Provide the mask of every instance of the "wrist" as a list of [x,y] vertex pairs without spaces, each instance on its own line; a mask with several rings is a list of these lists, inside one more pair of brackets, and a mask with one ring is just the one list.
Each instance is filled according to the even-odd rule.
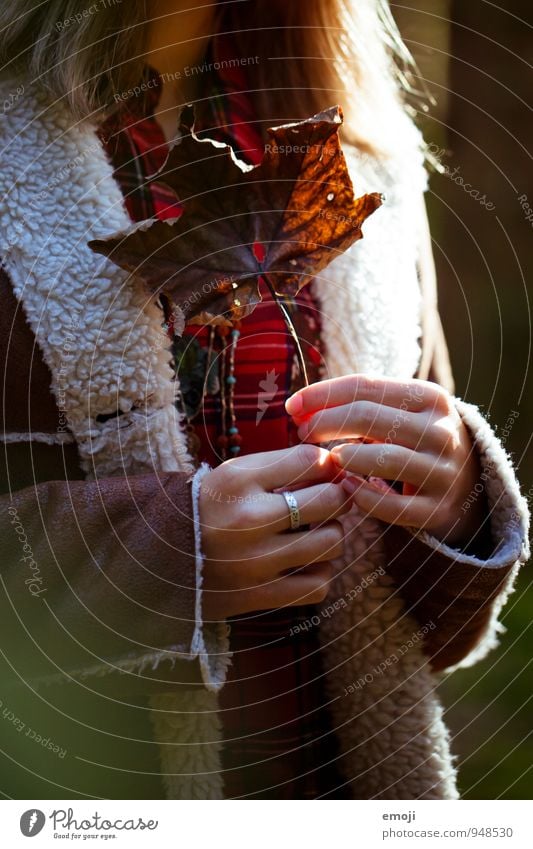
[[477,556],[481,559],[488,559],[492,553],[494,547],[491,530],[490,511],[485,493],[481,493],[475,504],[469,504],[467,509],[462,512],[460,520],[449,529],[427,529],[435,538],[452,548],[457,549],[466,554]]

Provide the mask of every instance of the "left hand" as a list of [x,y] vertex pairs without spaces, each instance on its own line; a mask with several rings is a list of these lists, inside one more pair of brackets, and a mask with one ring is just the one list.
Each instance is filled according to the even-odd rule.
[[[404,381],[353,374],[344,377],[322,381],[300,390],[287,400],[286,409],[299,427],[298,434],[304,442],[320,443],[334,440],[367,438],[371,443],[343,444],[334,447],[330,453],[348,474],[343,484],[357,505],[368,514],[391,524],[422,528],[453,547],[467,545],[484,519],[484,498],[479,494],[467,510],[461,509],[480,480],[481,468],[468,431],[454,405],[452,396],[440,386],[428,381],[413,379]],[[362,475],[403,482],[403,494],[363,479]]]

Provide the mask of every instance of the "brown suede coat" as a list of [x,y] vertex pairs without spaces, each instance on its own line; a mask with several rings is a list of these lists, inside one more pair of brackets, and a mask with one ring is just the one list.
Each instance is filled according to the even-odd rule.
[[[190,487],[184,473],[84,481],[74,443],[61,446],[33,442],[4,445],[0,525],[2,577],[2,643],[8,647],[2,662],[4,680],[11,686],[4,702],[26,727],[38,725],[41,738],[49,737],[72,753],[83,736],[85,752],[94,750],[94,762],[113,761],[113,769],[103,770],[68,754],[54,763],[55,781],[51,783],[39,744],[24,748],[25,732],[20,733],[21,762],[3,761],[10,770],[10,794],[22,798],[62,798],[80,795],[126,798],[162,798],[156,748],[151,741],[146,700],[150,692],[182,686],[201,686],[197,660],[160,664],[156,671],[144,670],[142,675],[112,672],[114,659],[142,653],[142,647],[161,649],[190,645],[195,619],[195,590],[194,539]],[[469,652],[490,614],[491,603],[507,577],[507,570],[489,570],[456,564],[450,573],[448,558],[430,550],[401,527],[388,527],[385,532],[391,575],[397,576],[409,608],[422,625],[434,620],[439,626],[427,635],[425,649],[436,671],[454,664]],[[51,377],[5,274],[0,274],[0,357],[3,364],[2,420],[4,433],[57,433],[58,411],[50,389]],[[419,377],[434,380],[453,390],[449,360],[440,322],[431,295],[426,298],[424,347]],[[89,680],[81,687],[34,687],[32,683],[42,675],[90,667],[98,657],[110,661],[110,674]],[[480,534],[469,552],[488,557],[493,545],[486,532]],[[425,565],[406,583],[406,568],[414,560]],[[34,559],[39,571],[31,573],[21,555]],[[36,580],[33,596],[25,580],[30,573]],[[31,550],[21,552],[20,528]],[[161,486],[168,496],[163,505]]]

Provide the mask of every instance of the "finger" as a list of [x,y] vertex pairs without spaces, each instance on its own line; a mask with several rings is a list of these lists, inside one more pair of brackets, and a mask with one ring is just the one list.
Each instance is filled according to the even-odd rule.
[[[438,505],[433,498],[421,495],[407,496],[390,492],[386,493],[373,487],[371,483],[362,480],[356,487],[352,497],[357,506],[368,515],[388,523],[405,527],[409,526],[421,528],[432,518],[438,509]],[[347,488],[350,484],[344,483]]]
[[249,611],[275,609],[321,603],[326,598],[334,572],[332,565],[328,562],[314,564],[310,568],[295,574],[278,578],[259,587],[254,592],[250,593],[246,601]]
[[[349,511],[351,507],[351,501],[346,492],[340,484],[326,483],[292,491],[292,495],[297,500],[301,525],[312,524],[322,524],[332,520]],[[285,498],[281,495],[273,495],[275,514],[268,524],[268,530],[276,533],[288,530],[291,526],[290,519],[290,511]]]
[[370,475],[390,480],[408,482],[419,487],[427,486],[438,472],[439,468],[439,458],[396,445],[377,444],[355,444],[337,445],[331,451],[332,456],[343,469],[358,475]]
[[305,531],[278,534],[267,546],[258,569],[258,573],[262,573],[265,579],[288,569],[327,560],[331,560],[341,556],[344,548],[344,532],[341,523],[337,521],[333,521],[325,525]]
[[[244,582],[249,589],[280,576],[284,571],[322,561],[333,559],[342,555],[344,534],[342,525],[336,519],[327,521],[317,527],[288,533],[289,522],[287,505],[284,501],[286,510],[284,520],[274,520],[279,522],[280,532],[276,533],[270,529],[258,543],[257,536],[247,544],[241,535],[242,546],[237,557],[231,546],[225,546],[216,556],[210,555],[210,586],[222,588],[232,584],[243,587],[243,574],[245,574]],[[352,493],[344,490],[337,495],[337,511],[347,512],[352,506]],[[281,496],[271,496],[281,500]],[[342,507],[338,508],[338,503],[342,503]]]
[[303,418],[321,409],[345,405],[357,400],[361,400],[414,411],[418,411],[434,406],[439,396],[443,394],[442,388],[427,381],[415,379],[404,381],[394,379],[374,377],[359,373],[340,377],[315,383],[298,391],[287,400],[286,409],[289,415],[299,418]]
[[205,595],[203,609],[205,621],[219,621],[219,611],[223,609],[225,617],[285,607],[319,603],[325,600],[334,571],[332,564],[327,562],[313,564],[297,573],[286,576],[278,576],[264,583],[245,589],[239,587],[232,590],[225,589],[204,591]]
[[438,433],[432,428],[433,420],[429,413],[416,413],[398,409],[367,401],[357,401],[350,404],[317,412],[299,427],[298,434],[302,440],[317,442],[346,438],[369,437],[387,444],[392,443],[413,449],[436,450],[438,443]]
[[338,474],[338,467],[333,462],[328,451],[315,445],[302,445],[276,451],[253,454],[234,460],[227,461],[225,465],[230,474],[241,474],[245,472],[257,484],[263,489],[268,490],[293,486],[300,486],[306,483],[314,483],[330,481]]
[[[276,535],[267,543],[263,543],[260,548],[255,546],[240,556],[238,563],[230,563],[231,574],[240,575],[245,564],[246,569],[246,582],[249,589],[279,577],[286,570],[334,559],[342,555],[344,546],[344,532],[341,524],[337,520],[320,527],[304,531],[288,533],[284,532]],[[241,577],[239,585],[243,585]]]

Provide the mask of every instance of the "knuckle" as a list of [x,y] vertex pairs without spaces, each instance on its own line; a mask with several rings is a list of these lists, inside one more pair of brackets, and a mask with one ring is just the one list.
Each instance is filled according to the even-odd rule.
[[330,529],[336,541],[342,541],[344,538],[344,530],[343,526],[341,522],[336,520],[331,522],[329,530]]
[[327,597],[329,590],[329,584],[323,581],[322,581],[310,595],[309,600],[312,603],[319,603],[325,601]]
[[357,458],[357,447],[352,444],[344,444],[346,445],[337,446],[336,449],[339,461],[341,465],[346,465],[348,464]]
[[325,486],[319,497],[318,504],[318,508],[322,517],[326,520],[330,517],[333,516],[347,504],[349,505],[349,499],[347,499],[343,489],[339,485],[331,483]]
[[448,415],[454,407],[452,395],[447,390],[442,387],[438,390],[433,401],[433,408],[438,412]]
[[255,528],[258,524],[258,514],[253,504],[245,501],[244,503],[239,503],[235,505],[234,516],[233,520],[237,528]]
[[414,379],[412,381],[402,382],[402,401],[406,409],[421,410],[427,407],[435,393],[435,384],[426,380]]
[[[236,531],[245,531],[254,530],[259,524],[259,519],[258,514],[253,505],[245,500],[242,496],[230,496],[224,497],[223,504],[223,518],[218,520],[223,530]],[[233,539],[232,545],[236,545],[237,539]]]
[[334,521],[326,528],[325,543],[330,556],[336,556],[342,552],[344,543],[344,530],[342,525],[339,521]]
[[412,452],[408,449],[401,446],[397,446],[394,452],[391,451],[388,459],[392,469],[396,474],[400,475],[408,473],[414,465],[414,460]]
[[363,430],[367,430],[371,427],[375,417],[375,409],[368,401],[358,401],[353,404],[356,420]]
[[451,458],[446,458],[440,462],[439,467],[440,474],[446,487],[450,487],[455,484],[457,476],[457,468],[455,462],[453,462]]
[[307,596],[305,600],[306,603],[315,603],[324,601],[328,595],[330,590],[332,575],[332,567],[327,560],[317,565],[312,581],[307,590]]
[[244,530],[244,526],[242,522],[240,522],[238,517],[236,511],[230,511],[229,516],[224,520],[225,530],[231,532]]
[[445,457],[449,459],[454,455],[458,445],[457,435],[454,427],[451,422],[447,422],[440,430],[440,444],[441,454]]
[[334,567],[332,561],[328,560],[324,561],[320,564],[321,572],[321,576],[324,583],[325,581],[328,585],[330,584],[335,572]]
[[380,470],[384,467],[390,467],[395,468],[400,454],[398,446],[385,443],[382,443],[375,447],[375,455],[372,461],[371,468],[367,471],[365,468],[365,473],[371,474],[377,470]]
[[376,387],[374,381],[370,378],[362,374],[357,374],[355,382],[355,395],[360,394],[369,395],[370,397],[374,397]]
[[308,443],[303,443],[296,447],[296,456],[302,472],[307,472],[309,468],[315,465],[319,460],[321,456],[321,450],[318,446]]
[[221,492],[225,493],[229,493],[238,489],[242,483],[243,471],[237,464],[235,460],[228,460],[213,471],[216,476],[216,484]]

